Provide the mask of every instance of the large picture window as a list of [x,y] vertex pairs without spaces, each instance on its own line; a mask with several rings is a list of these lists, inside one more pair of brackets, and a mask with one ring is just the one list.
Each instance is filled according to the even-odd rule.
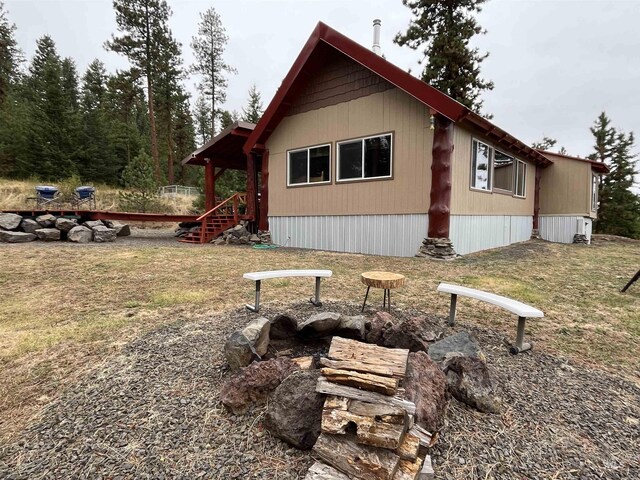
[[294,150],[288,152],[288,186],[327,183],[331,181],[330,171],[331,173],[331,149],[330,145],[322,145]]
[[513,157],[482,142],[474,139],[472,143],[471,174],[471,188],[483,191],[490,192],[495,189],[496,193],[509,193],[516,197],[526,198],[526,163]]
[[473,140],[471,183],[471,188],[488,191],[491,191],[492,187],[491,182],[491,160],[493,149],[486,144],[476,140]]
[[390,178],[392,175],[392,134],[387,134],[346,141],[338,143],[337,149],[338,161],[337,160],[338,181],[348,181],[370,179]]

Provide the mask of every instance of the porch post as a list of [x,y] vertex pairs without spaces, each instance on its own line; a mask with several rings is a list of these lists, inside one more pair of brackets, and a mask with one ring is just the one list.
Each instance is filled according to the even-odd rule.
[[250,219],[255,221],[256,217],[257,186],[256,183],[256,161],[255,154],[252,152],[247,155],[247,214]]
[[453,149],[453,125],[450,120],[436,113],[435,118],[435,127],[432,151],[432,171],[428,230],[428,238],[449,238],[450,220],[451,186],[451,160]]
[[261,192],[259,206],[259,230],[264,231],[269,231],[268,214],[268,181],[269,173],[268,169],[269,155],[269,150],[265,150],[262,157],[261,164]]
[[215,205],[215,168],[214,164],[213,159],[205,159],[205,210],[208,211],[212,209]]

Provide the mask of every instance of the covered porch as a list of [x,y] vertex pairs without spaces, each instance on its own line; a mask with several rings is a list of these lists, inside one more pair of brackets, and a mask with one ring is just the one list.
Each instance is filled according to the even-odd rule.
[[[245,155],[243,148],[248,137],[255,128],[255,124],[241,121],[236,121],[202,146],[181,161],[183,165],[191,165],[204,166],[205,188],[205,214],[200,218],[204,219],[215,214],[217,208],[224,202],[231,203],[229,199],[216,199],[216,183],[227,170],[238,170],[246,172],[246,208],[240,216],[241,219],[249,221],[252,229],[265,231],[269,229],[267,217],[268,209],[268,155],[260,148],[253,149],[249,154]],[[244,194],[238,191],[240,199],[244,200]]]

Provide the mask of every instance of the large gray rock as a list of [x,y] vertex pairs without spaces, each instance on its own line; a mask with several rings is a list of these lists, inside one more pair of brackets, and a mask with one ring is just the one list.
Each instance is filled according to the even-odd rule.
[[101,243],[112,242],[116,240],[116,229],[111,229],[103,225],[99,225],[92,228],[93,232],[93,238],[96,243]]
[[269,335],[271,339],[275,339],[277,340],[290,338],[296,335],[297,329],[297,320],[291,316],[286,314],[278,314],[271,320],[270,331]]
[[32,241],[37,238],[35,234],[15,231],[0,230],[0,242],[13,243],[23,243]]
[[489,413],[499,413],[501,407],[500,400],[496,394],[495,388],[486,364],[482,359],[475,357],[468,357],[457,354],[448,354],[445,359],[443,365],[443,369],[447,379],[449,392],[458,400],[482,412]]
[[51,228],[55,226],[56,218],[54,215],[50,214],[39,215],[35,220],[42,228]]
[[431,345],[428,349],[429,356],[435,361],[438,362],[442,361],[448,353],[459,353],[465,356],[476,357],[484,359],[484,356],[476,339],[468,332],[464,331],[459,333],[442,339]]
[[240,237],[248,237],[250,234],[246,228],[242,225],[238,225],[228,230],[229,234],[239,238]]
[[97,220],[93,221],[89,220],[90,221],[85,221],[82,225],[88,228],[94,229],[96,227],[101,226],[99,227],[104,227],[105,225],[101,220]]
[[421,426],[431,432],[439,431],[443,426],[449,398],[447,387],[447,380],[444,374],[438,366],[426,353],[421,351],[409,354],[405,381],[406,397],[416,405],[415,421]]
[[232,370],[236,370],[240,368],[248,365],[255,359],[259,359],[266,354],[268,348],[269,340],[270,323],[268,319],[261,317],[252,321],[243,329],[232,334],[227,341],[224,348],[226,360]]
[[77,220],[75,219],[61,217],[56,219],[55,226],[58,230],[65,232],[69,232],[72,228],[78,226]]
[[13,230],[17,229],[20,225],[22,221],[22,217],[19,215],[11,213],[0,213],[0,228],[7,230]]
[[340,317],[340,322],[335,332],[335,335],[358,340],[364,340],[366,332],[366,318],[363,316],[343,316]]
[[429,350],[430,343],[436,340],[437,334],[433,325],[426,316],[420,316],[407,319],[399,323],[393,325],[384,331],[383,338],[383,343],[386,347],[408,349],[413,352]]
[[313,315],[306,320],[298,325],[298,331],[301,336],[306,337],[318,337],[328,335],[339,327],[341,319],[341,314],[332,312],[324,312]]
[[35,230],[42,228],[35,220],[31,219],[23,219],[20,225],[20,227],[23,231],[27,233],[31,233],[35,234]]
[[321,431],[321,422],[324,400],[324,395],[315,392],[315,388],[320,374],[319,370],[293,372],[283,380],[270,397],[265,417],[264,426],[272,434],[299,449],[311,449],[315,443]]
[[[129,225],[118,222],[120,221],[110,220],[103,220],[104,225],[108,227],[116,230],[116,236],[127,236],[131,235],[131,231]],[[181,235],[176,234],[177,237]]]
[[79,243],[90,243],[93,239],[93,231],[89,228],[82,226],[76,226],[69,231],[67,235],[67,239],[72,242]]
[[40,228],[35,231],[35,233],[40,240],[45,241],[59,241],[61,236],[61,231],[56,228]]
[[264,402],[268,397],[280,384],[286,378],[294,371],[299,370],[299,366],[288,357],[280,357],[267,361],[254,363],[244,368],[224,384],[220,390],[220,398],[223,404],[234,413],[244,413],[248,407],[255,403]]

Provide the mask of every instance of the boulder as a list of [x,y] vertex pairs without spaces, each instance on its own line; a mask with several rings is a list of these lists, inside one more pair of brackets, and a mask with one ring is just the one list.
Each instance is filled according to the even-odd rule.
[[341,314],[332,312],[324,312],[322,313],[314,314],[305,321],[298,325],[298,331],[301,336],[306,337],[318,337],[325,336],[333,332],[340,324],[341,318]]
[[456,354],[448,354],[445,359],[443,365],[443,371],[447,378],[449,393],[458,400],[484,413],[500,413],[500,399],[497,397],[494,386],[485,361],[476,357],[469,357]]
[[116,240],[116,230],[107,227],[103,225],[99,225],[92,228],[93,232],[93,238],[96,243],[101,243],[112,242]]
[[255,403],[264,402],[270,393],[276,389],[284,379],[300,367],[288,357],[280,357],[275,359],[262,362],[256,362],[244,368],[225,383],[220,389],[220,399],[225,406],[236,414],[244,413],[249,406]]
[[116,236],[131,236],[131,231],[129,225],[120,223],[120,222],[112,220],[103,220],[104,225],[108,227],[116,230]]
[[485,358],[475,337],[468,332],[464,331],[459,333],[442,339],[432,344],[428,349],[429,356],[435,361],[438,362],[442,361],[448,353],[458,352],[465,356],[476,357],[483,359]]
[[261,241],[259,236],[255,234],[251,234],[253,235],[250,235],[249,240],[252,243],[260,243],[260,241]]
[[388,347],[408,349],[413,352],[429,350],[430,342],[434,342],[437,336],[433,325],[426,316],[420,316],[407,319],[399,323],[393,325],[389,328],[385,329],[383,336],[383,344]]
[[0,242],[13,243],[23,243],[32,241],[37,238],[35,234],[23,232],[13,231],[0,230]]
[[35,234],[35,230],[42,228],[35,220],[31,219],[23,219],[20,225],[20,227],[23,231],[27,233],[31,233]]
[[278,314],[269,322],[271,323],[269,335],[271,339],[275,339],[277,340],[290,338],[296,335],[297,329],[297,320],[294,318],[286,314]]
[[61,236],[61,231],[56,228],[40,228],[35,231],[35,233],[40,240],[45,241],[59,241]]
[[336,329],[335,334],[342,337],[360,340],[364,340],[366,331],[365,327],[366,323],[366,318],[363,316],[343,316],[340,317],[340,322]]
[[224,348],[226,360],[232,370],[236,370],[240,368],[248,365],[255,359],[260,359],[267,351],[269,340],[270,322],[265,318],[261,317],[254,320],[250,323],[242,330],[234,332],[227,341]]
[[383,335],[386,330],[392,327],[395,322],[394,318],[390,313],[381,311],[376,313],[373,317],[366,322],[366,328],[365,339],[367,343],[383,345]]
[[106,226],[101,220],[97,220],[93,221],[89,220],[90,221],[85,221],[82,225],[88,228],[94,229],[94,228],[99,226],[102,227]]
[[68,218],[61,217],[56,219],[55,226],[58,230],[65,232],[69,232],[72,228],[78,226],[77,220]]
[[325,397],[315,391],[317,381],[320,374],[319,369],[306,371],[294,372],[284,379],[271,395],[265,416],[264,426],[270,433],[293,446],[299,449],[307,450],[312,448],[320,434],[323,406]]
[[0,228],[7,230],[14,230],[18,228],[23,220],[21,216],[16,214],[10,213],[0,213]]
[[415,421],[430,432],[437,432],[443,425],[449,398],[447,390],[447,380],[444,374],[435,362],[424,352],[420,351],[409,354],[405,380],[406,398],[415,403],[416,407]]
[[55,226],[56,218],[54,215],[48,214],[38,216],[35,220],[42,228],[51,228]]
[[223,237],[221,236],[215,239],[210,242],[211,243],[215,245],[223,245],[226,243]]
[[232,235],[236,237],[245,237],[250,235],[250,234],[246,228],[242,225],[236,225],[236,226],[228,230],[227,231]]
[[76,226],[69,231],[67,235],[67,239],[72,242],[79,243],[90,243],[93,239],[93,232],[91,229],[84,226]]

